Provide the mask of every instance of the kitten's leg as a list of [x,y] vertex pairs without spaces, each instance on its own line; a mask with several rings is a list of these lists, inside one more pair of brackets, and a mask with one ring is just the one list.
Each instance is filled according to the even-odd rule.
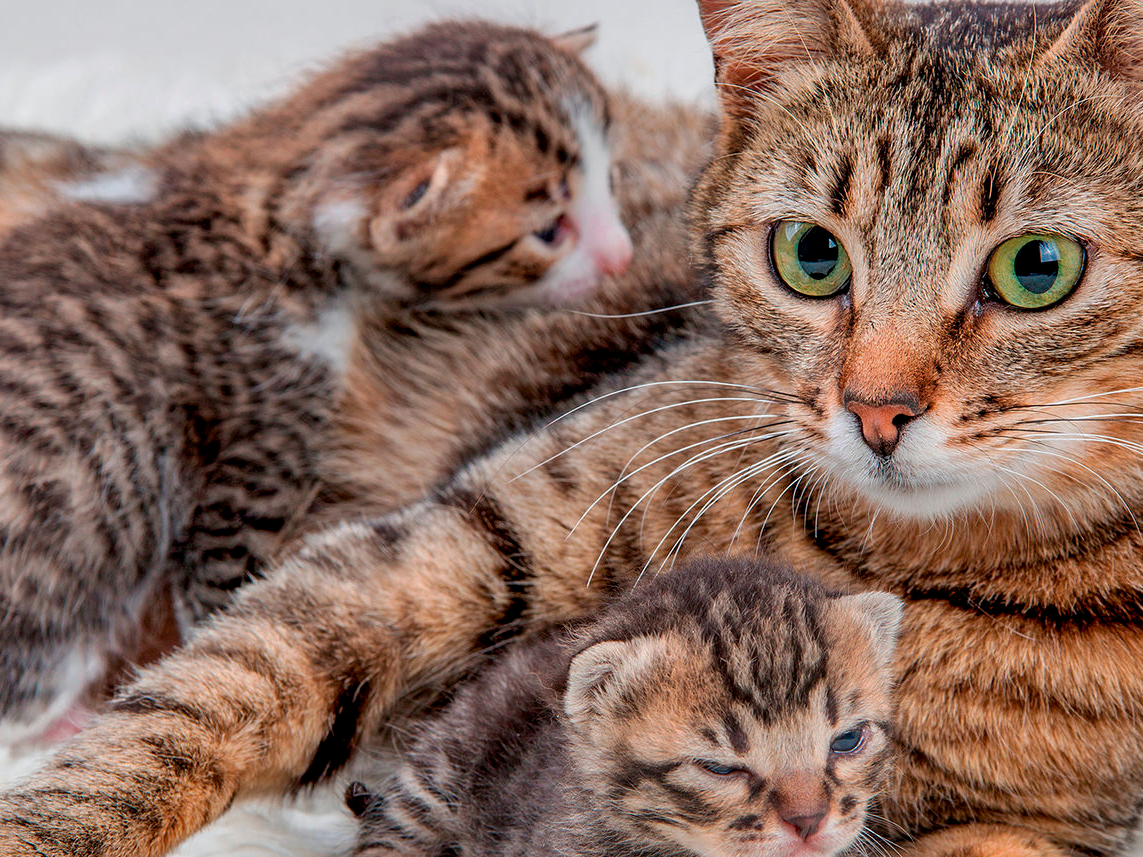
[[449,807],[422,788],[414,790],[393,787],[372,797],[359,816],[360,832],[352,854],[356,857],[436,857],[448,852],[459,857],[461,853],[448,828]]
[[910,845],[904,853],[908,857],[1065,857],[1072,852],[1060,848],[1034,832],[998,825],[970,824],[936,832],[923,837]]

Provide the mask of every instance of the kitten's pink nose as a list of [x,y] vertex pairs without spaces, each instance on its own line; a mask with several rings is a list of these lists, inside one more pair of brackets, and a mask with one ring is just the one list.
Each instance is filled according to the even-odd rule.
[[627,230],[617,216],[603,216],[585,220],[581,226],[582,238],[590,249],[591,256],[598,269],[605,274],[621,274],[627,270],[633,256],[633,246]]
[[816,809],[808,814],[794,815],[781,814],[781,820],[792,826],[803,840],[806,840],[818,831],[827,813],[824,808],[819,811]]
[[899,443],[901,429],[925,411],[912,395],[899,395],[883,401],[864,401],[853,396],[847,392],[843,400],[846,408],[859,418],[864,440],[873,452],[882,456],[890,456]]

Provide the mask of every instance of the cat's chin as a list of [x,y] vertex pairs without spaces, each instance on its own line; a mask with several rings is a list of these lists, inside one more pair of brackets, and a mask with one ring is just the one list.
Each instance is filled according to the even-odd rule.
[[851,494],[880,514],[889,514],[905,519],[925,521],[942,519],[986,506],[989,497],[1004,489],[1003,481],[991,477],[987,470],[970,462],[951,460],[938,430],[922,425],[914,426],[891,457],[875,455],[862,441],[859,434],[846,420],[837,419],[832,422],[826,458],[837,483],[848,487]]

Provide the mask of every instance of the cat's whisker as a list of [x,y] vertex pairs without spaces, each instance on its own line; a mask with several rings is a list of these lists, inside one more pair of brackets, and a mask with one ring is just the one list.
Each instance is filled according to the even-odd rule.
[[707,490],[697,499],[675,520],[650,552],[636,579],[637,584],[673,532],[687,517],[692,511],[709,497],[727,486],[735,487],[755,475],[780,465],[792,455],[793,451],[779,451],[758,462],[736,471]]
[[[740,430],[693,442],[661,455],[627,473],[627,468],[637,455],[653,444],[676,432],[712,423],[748,419],[753,420],[759,418],[753,414],[733,417],[722,417],[691,424],[664,434],[651,443],[647,444],[628,460],[618,479],[605,490],[591,503],[572,528],[572,532],[603,498],[614,494],[615,489],[641,472],[656,465],[664,460],[692,449],[732,437],[737,437],[749,432],[772,428],[778,425],[788,424],[790,420],[781,420],[759,426],[751,426]],[[783,431],[751,437],[751,443],[791,434],[792,430]]]
[[[708,492],[695,503],[690,506],[668,531],[664,539],[673,531],[708,494],[713,494],[695,515],[668,551],[664,560],[660,567],[673,557],[677,556],[688,535],[705,513],[724,497],[744,482],[756,475],[751,466],[741,473],[747,473],[743,478],[723,480],[714,492]],[[787,458],[796,458],[791,462],[782,464],[778,473],[771,476],[771,480],[779,479],[787,472],[796,467],[805,459],[805,455],[799,455],[799,450],[791,450]],[[658,545],[650,556],[652,559],[660,547]],[[761,531],[765,531],[765,520],[761,527]]]
[[[1104,477],[1096,471],[1076,458],[1050,449],[1034,449],[1025,447],[1021,449],[1013,448],[1004,448],[999,451],[1045,455],[1063,460],[1087,471],[1106,486],[1116,497],[1129,515],[1137,531],[1143,534],[1138,521],[1130,505],[1118,490]],[[1060,470],[1053,471],[1072,479],[1081,485],[1085,484],[1073,475]],[[1043,441],[1027,438],[1026,442],[1033,443],[1043,446]]]
[[[588,576],[586,585],[590,585],[598,568],[611,544],[623,525],[632,514],[667,481],[700,461],[717,454],[721,454],[737,447],[732,445],[718,453],[708,450],[699,456],[695,456],[677,467],[657,482],[634,502],[613,529],[604,543]],[[754,442],[751,438],[736,442],[748,445]],[[651,553],[652,558],[658,549]]]
[[[1002,472],[1007,473],[1017,478],[1031,483],[1044,491],[1053,498],[1056,502],[1067,514],[1074,528],[1079,529],[1079,523],[1072,512],[1070,507],[1053,491],[1041,482],[1032,477],[1014,470],[996,464],[992,465]],[[1038,507],[1030,492],[1025,489],[1034,508]]]
[[1143,392],[1143,386],[1135,386],[1106,391],[1051,402],[1027,405],[1013,406],[1008,410],[1014,410],[1024,408],[1046,408],[1088,402],[1094,399],[1104,398],[1108,396],[1128,393]]
[[[509,482],[514,482],[545,466],[560,457],[606,433],[636,420],[674,409],[702,404],[709,404],[719,402],[751,402],[755,403],[766,400],[748,397],[708,397],[672,403],[643,411],[611,423],[606,426],[591,433],[524,471],[511,478]],[[779,402],[770,402],[775,405]]]
[[642,317],[694,307],[712,304],[714,300],[706,299],[679,304],[640,312],[611,314],[605,313],[595,313],[572,309],[564,310],[568,313],[579,316],[601,319],[622,319]]
[[[618,479],[593,500],[569,531],[568,538],[572,535],[594,508],[606,497],[611,494],[621,485],[641,472],[659,463],[664,460],[693,448],[713,442],[716,438],[698,441],[664,454],[645,464]],[[729,446],[736,448],[743,445],[741,438],[706,451],[693,459],[688,459],[683,468],[722,453],[724,447]],[[792,429],[749,438],[750,443],[758,442],[792,434]],[[676,468],[666,478],[674,475],[681,470]],[[743,430],[743,432],[758,430],[752,427]],[[729,437],[740,433],[730,433],[721,437]],[[736,418],[726,417],[719,420],[728,420]],[[740,417],[743,419],[752,417]]]

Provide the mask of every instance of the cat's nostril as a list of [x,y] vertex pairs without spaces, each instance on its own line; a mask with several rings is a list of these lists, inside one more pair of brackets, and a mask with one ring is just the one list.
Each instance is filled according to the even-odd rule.
[[901,431],[907,424],[921,415],[925,409],[914,396],[908,395],[899,396],[887,401],[875,402],[864,401],[847,392],[843,399],[846,409],[855,414],[859,420],[864,440],[874,453],[883,456],[890,456],[899,443]]

